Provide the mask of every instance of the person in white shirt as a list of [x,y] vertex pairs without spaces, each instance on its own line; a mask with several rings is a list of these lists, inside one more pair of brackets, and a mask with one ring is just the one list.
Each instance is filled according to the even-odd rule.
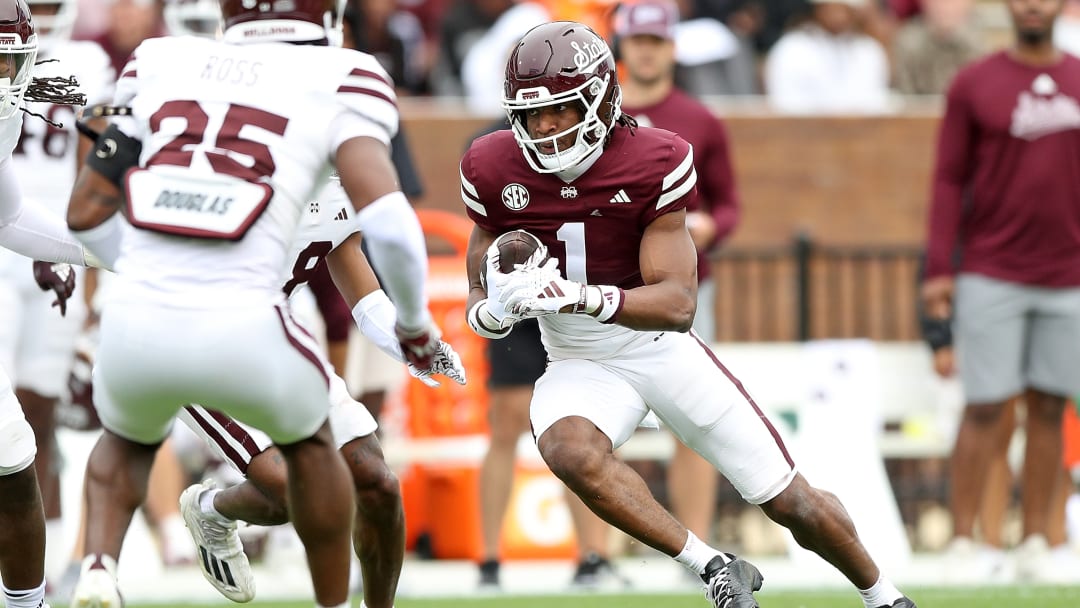
[[812,13],[809,20],[784,34],[772,49],[766,59],[764,82],[769,105],[776,111],[795,114],[850,113],[880,113],[888,110],[889,65],[885,50],[878,41],[860,31],[858,23],[860,12],[866,6],[866,0],[812,0]]

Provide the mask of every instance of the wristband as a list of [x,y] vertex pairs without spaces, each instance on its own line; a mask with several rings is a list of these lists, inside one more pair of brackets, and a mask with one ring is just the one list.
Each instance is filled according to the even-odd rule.
[[942,348],[952,346],[953,340],[951,320],[947,319],[922,318],[921,323],[921,328],[924,339],[929,345],[932,351],[936,351]]
[[483,299],[476,303],[467,313],[467,322],[470,328],[479,336],[490,339],[500,339],[507,336],[513,328],[513,324],[502,329],[499,323],[486,307],[487,299]]
[[[617,314],[621,311],[625,297],[624,291],[618,287],[607,285],[590,285],[583,288],[584,304],[584,312],[594,317],[602,323],[613,323]],[[575,313],[579,309],[575,308]]]
[[139,158],[142,146],[141,141],[131,137],[122,132],[115,124],[110,124],[97,140],[94,148],[90,150],[85,159],[85,164],[109,180],[122,191],[124,190],[124,176],[129,169],[139,166]]

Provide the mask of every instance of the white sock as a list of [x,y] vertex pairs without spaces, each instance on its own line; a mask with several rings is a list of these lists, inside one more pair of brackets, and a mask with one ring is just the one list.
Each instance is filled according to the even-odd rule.
[[39,608],[44,605],[45,587],[44,579],[39,586],[33,589],[25,590],[12,590],[2,585],[5,602],[7,608]]
[[[350,603],[347,599],[347,601],[339,605],[335,606],[323,606],[319,604],[315,604],[317,608],[350,608]],[[360,605],[363,606],[363,604]]]
[[214,497],[222,490],[215,488],[202,492],[199,496],[199,509],[206,515],[216,519],[221,523],[227,523],[233,521],[219,512],[214,505]]
[[[684,547],[680,553],[674,557],[675,560],[700,576],[704,574],[706,565],[714,558],[720,554],[722,557],[722,552],[701,541],[698,537],[688,530],[688,536]],[[730,560],[724,557],[725,563]]]
[[866,608],[874,608],[891,607],[895,601],[904,596],[888,579],[886,579],[883,575],[879,575],[879,579],[873,586],[868,589],[859,591]]

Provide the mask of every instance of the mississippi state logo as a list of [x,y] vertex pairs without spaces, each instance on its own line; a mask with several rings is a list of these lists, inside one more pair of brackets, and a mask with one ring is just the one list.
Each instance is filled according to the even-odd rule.
[[511,183],[504,187],[501,194],[502,201],[507,208],[514,211],[518,211],[526,207],[529,202],[530,196],[526,188],[520,184],[516,183]]
[[572,199],[577,198],[578,194],[576,187],[572,186],[565,186],[561,188],[561,197],[564,199]]

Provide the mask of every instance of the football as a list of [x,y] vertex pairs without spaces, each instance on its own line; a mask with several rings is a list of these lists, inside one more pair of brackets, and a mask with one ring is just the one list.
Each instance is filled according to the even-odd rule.
[[[523,264],[541,245],[540,241],[533,235],[523,230],[515,230],[501,234],[493,241],[499,252],[499,271],[505,273],[509,273],[513,271],[516,264]],[[486,290],[486,274],[484,270],[487,266],[487,253],[481,260],[481,283]]]

